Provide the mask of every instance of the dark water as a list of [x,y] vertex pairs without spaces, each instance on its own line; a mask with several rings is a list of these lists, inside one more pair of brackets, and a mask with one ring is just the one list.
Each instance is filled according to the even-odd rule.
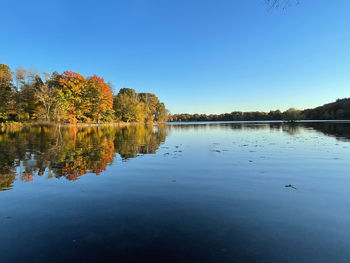
[[217,123],[158,126],[135,126],[123,128],[102,127],[96,128],[61,128],[37,126],[20,130],[0,131],[0,230],[0,263],[33,262],[243,262],[335,262],[350,262],[350,124],[332,123],[309,123],[291,125],[276,123],[244,124]]

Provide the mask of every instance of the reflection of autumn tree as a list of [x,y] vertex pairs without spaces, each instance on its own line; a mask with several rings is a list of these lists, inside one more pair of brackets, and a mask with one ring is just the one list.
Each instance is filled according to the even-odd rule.
[[7,190],[13,187],[13,184],[15,180],[15,174],[13,173],[10,173],[6,174],[0,174],[0,191],[2,191]]
[[166,127],[158,124],[157,129],[154,129],[153,125],[130,125],[117,130],[115,136],[114,144],[116,150],[121,156],[123,158],[127,159],[136,157],[138,153],[144,154],[151,153],[155,153],[161,143],[165,141],[166,135]]
[[161,142],[165,141],[167,130],[163,124],[155,127],[151,126],[135,125],[122,128],[113,126],[69,127],[65,127],[45,125],[35,125],[19,129],[6,129],[0,130],[0,190],[6,190],[12,187],[15,180],[16,179],[28,182],[34,180],[35,176],[41,176],[45,174],[48,178],[56,177],[57,178],[64,177],[70,180],[78,180],[80,176],[89,173],[99,174],[106,169],[107,165],[113,161],[114,156],[114,152],[118,152],[123,158],[129,158],[136,157],[138,153],[155,153]]
[[54,162],[51,165],[57,177],[65,176],[68,180],[76,180],[81,176],[89,172],[94,173],[98,175],[106,169],[107,164],[111,163],[114,156],[114,146],[113,142],[114,136],[114,129],[110,127],[91,127],[79,129],[76,126],[71,128],[60,131],[62,135],[61,143]]

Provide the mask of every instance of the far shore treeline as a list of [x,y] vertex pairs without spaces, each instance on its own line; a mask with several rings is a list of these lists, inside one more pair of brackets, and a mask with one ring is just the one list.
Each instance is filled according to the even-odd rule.
[[220,114],[176,114],[169,116],[169,121],[176,122],[206,121],[276,121],[283,120],[287,121],[302,120],[350,120],[350,98],[343,99],[339,99],[335,102],[331,103],[312,109],[300,110],[292,108],[282,112],[278,110],[267,112],[261,112],[257,111],[253,112],[245,112],[235,111],[230,113]]
[[54,72],[52,74],[46,73],[37,74],[23,68],[19,68],[13,73],[8,65],[0,64],[0,123],[7,122],[16,122],[49,121],[76,124],[80,123],[137,122],[143,123],[152,122],[165,122],[168,118],[168,113],[165,107],[164,103],[160,102],[156,95],[149,93],[136,93],[133,89],[125,88],[121,89],[118,94],[114,95],[111,83],[106,83],[103,78],[96,75],[85,77],[78,73],[67,71],[61,74]]

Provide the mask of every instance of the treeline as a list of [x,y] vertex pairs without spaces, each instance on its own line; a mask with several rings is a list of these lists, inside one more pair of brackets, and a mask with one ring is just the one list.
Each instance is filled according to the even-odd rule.
[[269,121],[284,120],[288,121],[301,120],[350,120],[350,97],[345,99],[339,99],[335,102],[331,103],[312,109],[300,110],[291,108],[283,112],[279,110],[272,111],[268,112],[245,112],[235,111],[230,113],[218,114],[176,114],[169,116],[169,121],[178,122],[203,121]]
[[169,116],[169,121],[178,122],[201,121],[247,121],[282,120],[294,120],[298,119],[300,115],[300,111],[295,109],[290,109],[282,113],[280,110],[265,112],[258,112],[260,111],[252,112],[245,112],[235,111],[230,113],[218,114],[176,114]]
[[302,112],[304,118],[307,119],[311,119],[318,120],[322,119],[327,120],[350,120],[350,98],[345,98],[343,99],[339,99],[332,103],[329,103],[319,107],[317,107],[313,109],[307,109]]
[[39,74],[30,71],[23,68],[19,68],[13,73],[8,65],[0,64],[0,122],[4,122],[15,121],[20,122],[41,120],[42,121],[51,121],[75,124],[76,123],[90,123],[117,122],[121,121],[128,122],[163,122],[167,120],[168,116],[168,112],[165,107],[164,103],[160,102],[156,95],[149,93],[137,93],[135,90],[126,88],[121,89],[118,94],[114,95],[111,83],[106,83],[103,78],[96,75],[85,77],[78,73],[70,71],[66,71],[61,74],[54,72],[52,74],[46,73]]

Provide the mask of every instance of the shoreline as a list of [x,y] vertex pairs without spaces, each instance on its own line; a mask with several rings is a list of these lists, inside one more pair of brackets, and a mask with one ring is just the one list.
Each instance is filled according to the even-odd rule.
[[8,122],[0,123],[0,129],[11,128],[20,128],[32,126],[40,126],[45,125],[49,126],[72,127],[97,127],[110,126],[123,127],[135,125],[157,125],[161,124],[172,125],[200,124],[231,123],[243,124],[266,123],[279,123],[283,124],[310,123],[350,123],[350,120],[297,120],[293,121],[281,120],[256,120],[252,121],[178,121],[156,122],[143,123],[139,122],[122,122],[100,123],[80,123],[72,124],[68,123],[48,122]]
[[350,123],[350,120],[296,120],[292,121],[284,120],[245,120],[247,121],[241,120],[243,121],[169,121],[165,123],[168,124],[182,124],[209,123],[238,123],[236,124],[245,123],[249,124],[260,123],[286,123],[290,124],[297,123]]
[[138,122],[122,122],[100,123],[80,123],[72,124],[68,123],[50,122],[3,122],[5,123],[0,123],[0,129],[9,128],[20,128],[32,126],[43,126],[45,125],[50,126],[71,127],[99,127],[108,126],[123,127],[137,125],[150,125],[167,124],[167,122],[150,122],[146,123]]
[[110,126],[116,126],[123,127],[133,125],[138,125],[142,124],[146,125],[151,124],[153,125],[155,123],[150,123],[130,122],[123,122],[103,123],[80,123],[72,124],[68,123],[48,122],[6,122],[4,123],[0,123],[0,128],[20,128],[30,126],[37,126],[44,125],[51,126],[72,127],[89,127]]

